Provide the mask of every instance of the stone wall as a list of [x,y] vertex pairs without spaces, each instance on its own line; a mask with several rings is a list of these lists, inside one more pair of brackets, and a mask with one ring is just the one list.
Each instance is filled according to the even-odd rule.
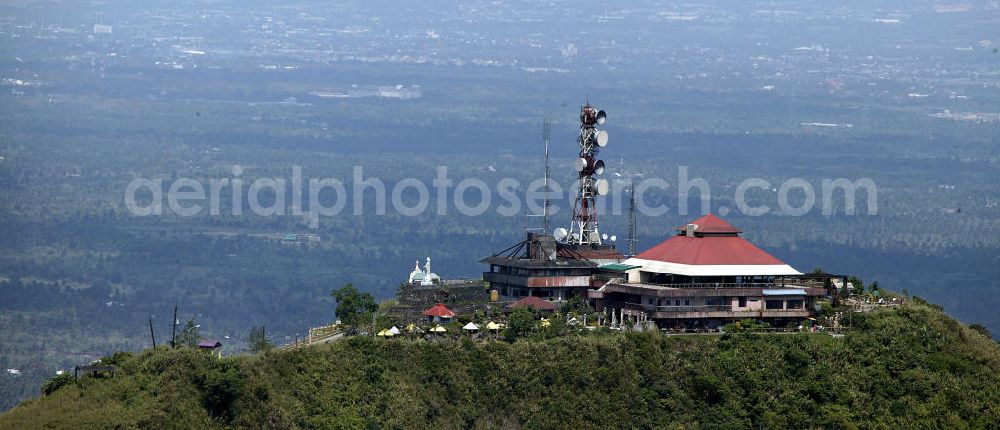
[[392,316],[404,321],[421,321],[426,318],[421,314],[427,309],[438,303],[442,303],[457,314],[462,315],[472,314],[477,310],[485,311],[490,304],[497,310],[503,309],[507,303],[491,303],[489,289],[483,280],[445,280],[432,286],[426,286],[410,284],[402,284],[397,293],[397,304],[389,310]]
[[489,291],[483,280],[471,280],[469,281],[446,281],[430,286],[425,286],[410,284],[401,285],[397,294],[398,304],[405,306],[412,306],[428,308],[438,303],[442,303],[451,308],[463,304],[484,303],[489,301]]

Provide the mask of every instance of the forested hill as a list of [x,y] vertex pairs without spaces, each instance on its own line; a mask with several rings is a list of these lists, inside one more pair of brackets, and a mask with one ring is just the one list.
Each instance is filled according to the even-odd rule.
[[596,334],[514,342],[422,341],[356,338],[316,347],[217,360],[195,350],[147,350],[135,356],[122,353],[109,360],[119,365],[116,378],[82,380],[80,386],[72,383],[0,415],[0,428],[609,428],[996,428],[1000,421],[1000,348],[994,341],[926,304],[910,304],[856,317],[856,330],[839,339],[826,334],[771,335],[738,333],[715,336],[669,336],[658,333]]

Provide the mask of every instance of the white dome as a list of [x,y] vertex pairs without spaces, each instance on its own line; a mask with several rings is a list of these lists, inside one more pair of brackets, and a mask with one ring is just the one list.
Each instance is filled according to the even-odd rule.
[[425,274],[419,267],[419,262],[415,262],[415,266],[413,271],[410,274],[408,278],[408,282],[411,283],[421,282],[424,278]]
[[409,283],[413,283],[422,281],[424,278],[424,274],[422,271],[416,270],[418,271],[413,271],[409,276],[408,281]]

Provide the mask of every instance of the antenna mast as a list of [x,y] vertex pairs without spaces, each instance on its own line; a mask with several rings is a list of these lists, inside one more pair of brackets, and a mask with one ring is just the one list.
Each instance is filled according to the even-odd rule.
[[606,121],[606,113],[589,104],[589,94],[587,104],[581,107],[580,116],[580,130],[578,141],[580,148],[579,157],[575,163],[576,169],[579,173],[578,188],[575,199],[570,229],[564,240],[569,243],[580,245],[602,245],[602,238],[599,232],[595,196],[608,194],[609,184],[606,179],[598,179],[594,177],[602,175],[605,169],[605,162],[596,158],[599,152],[608,143],[608,135],[606,131],[596,129],[595,125],[603,125]]
[[637,236],[637,228],[634,188],[634,184],[630,177],[629,188],[629,212],[628,235],[628,252],[627,257],[634,257],[636,254],[636,247],[638,239]]
[[551,131],[551,122],[549,118],[546,118],[543,123],[544,158],[544,182],[543,186],[544,192],[543,215],[543,229],[542,234],[548,234],[549,230],[548,217],[548,210],[550,205],[549,196],[550,189],[549,186],[549,143]]

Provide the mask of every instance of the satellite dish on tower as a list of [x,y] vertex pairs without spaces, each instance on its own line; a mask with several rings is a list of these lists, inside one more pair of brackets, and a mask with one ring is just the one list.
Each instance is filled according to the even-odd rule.
[[605,164],[603,160],[597,160],[594,166],[594,174],[597,175],[602,175],[604,172],[605,168]]
[[563,241],[568,235],[568,231],[564,228],[558,228],[556,229],[555,229],[553,234],[554,238],[558,241]]
[[617,240],[617,237],[614,235],[613,234],[610,238],[611,241],[613,242]]
[[602,234],[602,239],[604,240],[608,240],[609,238],[610,237],[606,234]]
[[576,171],[580,172],[587,168],[588,162],[585,158],[579,158],[575,161],[574,166],[576,170]]
[[594,140],[599,147],[605,147],[608,142],[608,133],[603,130],[598,130],[594,136]]
[[607,180],[602,178],[595,181],[594,186],[595,191],[597,195],[607,195],[609,191],[610,186]]
[[605,111],[601,110],[596,114],[596,124],[601,125],[605,124],[607,115],[606,115]]

